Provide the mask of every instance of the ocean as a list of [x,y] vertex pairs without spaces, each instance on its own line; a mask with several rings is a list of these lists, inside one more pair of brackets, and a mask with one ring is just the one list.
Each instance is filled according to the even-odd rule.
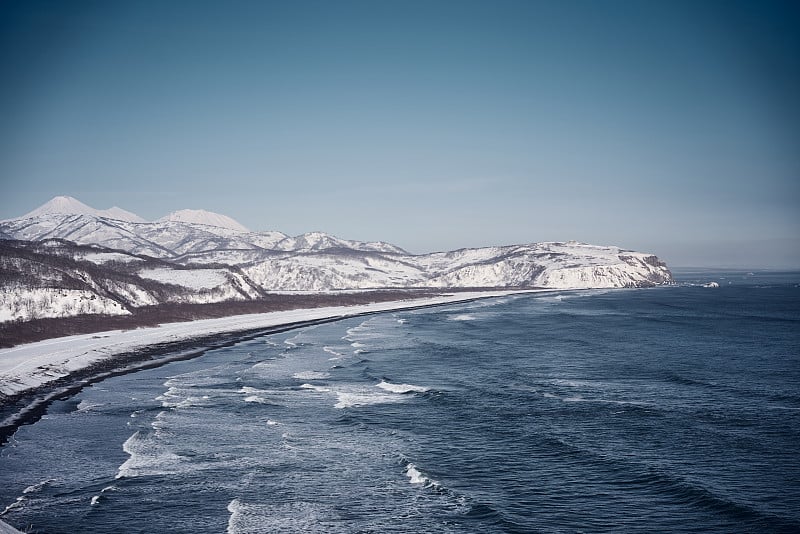
[[[66,400],[53,403],[41,421],[20,428],[0,453],[0,519],[24,530],[40,533],[493,532],[800,532],[800,273],[727,272],[679,272],[677,286],[647,289],[557,292],[482,300],[470,303],[359,317],[248,340],[183,361],[98,382]],[[702,287],[713,279],[720,287]]]

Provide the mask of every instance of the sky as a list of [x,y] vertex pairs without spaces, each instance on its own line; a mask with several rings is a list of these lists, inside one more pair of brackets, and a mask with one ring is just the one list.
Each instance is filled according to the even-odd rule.
[[683,1],[388,1],[83,1],[1,0],[0,19],[0,219],[22,215],[57,195],[70,195],[100,210],[116,205],[151,220],[182,208],[206,209],[231,216],[253,230],[280,230],[290,235],[319,230],[349,239],[389,241],[415,253],[499,244],[575,240],[656,253],[673,266],[800,267],[800,4],[795,2]]

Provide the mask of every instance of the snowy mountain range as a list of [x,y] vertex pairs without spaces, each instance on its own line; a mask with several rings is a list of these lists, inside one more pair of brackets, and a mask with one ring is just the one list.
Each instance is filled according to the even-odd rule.
[[[34,306],[42,313],[58,316],[73,313],[129,313],[132,308],[168,302],[212,302],[258,299],[269,292],[291,292],[415,288],[591,288],[642,287],[672,282],[671,272],[656,256],[608,246],[597,246],[574,242],[550,242],[470,249],[415,255],[388,243],[344,240],[318,231],[291,237],[278,231],[252,232],[228,216],[200,210],[179,210],[151,223],[123,209],[96,210],[71,197],[58,197],[21,217],[0,222],[0,243],[5,243],[0,261],[0,321],[30,317],[20,310],[19,302],[43,297],[44,290],[61,291],[58,305],[48,296],[49,305]],[[28,274],[35,264],[43,274],[36,284]],[[70,313],[63,312],[71,301]]]

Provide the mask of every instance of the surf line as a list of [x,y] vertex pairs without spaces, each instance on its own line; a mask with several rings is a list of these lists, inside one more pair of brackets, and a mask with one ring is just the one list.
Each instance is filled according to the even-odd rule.
[[20,426],[33,424],[39,421],[53,402],[68,399],[89,386],[107,379],[143,370],[157,368],[172,362],[194,359],[209,351],[232,346],[242,342],[273,334],[285,332],[311,326],[330,323],[348,319],[402,311],[409,311],[439,307],[507,296],[540,293],[548,290],[504,290],[481,295],[471,292],[460,298],[453,294],[443,296],[456,297],[451,300],[428,302],[384,309],[347,313],[314,319],[290,322],[271,326],[201,335],[181,340],[158,343],[137,349],[118,353],[89,366],[72,372],[51,382],[6,397],[0,401],[0,447],[6,444]]

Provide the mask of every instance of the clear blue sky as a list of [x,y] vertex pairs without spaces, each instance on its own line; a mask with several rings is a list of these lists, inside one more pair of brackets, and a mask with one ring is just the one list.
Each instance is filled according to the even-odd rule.
[[390,241],[415,252],[497,244],[570,239],[655,252],[674,265],[800,266],[800,6],[797,2],[609,1],[383,1],[347,2],[57,1],[22,0],[0,2],[0,218],[16,217],[62,193],[101,209],[117,205],[151,220],[179,208],[201,208],[228,214],[254,230],[274,229],[294,234],[317,229],[350,239]]

